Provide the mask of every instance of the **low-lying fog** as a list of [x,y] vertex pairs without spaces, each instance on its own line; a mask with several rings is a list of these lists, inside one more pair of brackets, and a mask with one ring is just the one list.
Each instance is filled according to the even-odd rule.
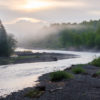
[[51,24],[44,22],[32,22],[28,20],[18,20],[17,22],[8,24],[5,24],[5,27],[7,31],[7,33],[13,34],[16,39],[18,42],[18,46],[21,46],[28,43],[28,41],[36,41],[44,39],[45,37],[51,34],[55,34],[60,33],[58,32],[65,28],[69,28],[67,29],[73,28],[78,29],[85,28],[85,26],[73,24],[74,25],[70,24],[66,26],[68,27],[65,26],[61,27],[56,26],[56,24],[55,24],[51,26]]

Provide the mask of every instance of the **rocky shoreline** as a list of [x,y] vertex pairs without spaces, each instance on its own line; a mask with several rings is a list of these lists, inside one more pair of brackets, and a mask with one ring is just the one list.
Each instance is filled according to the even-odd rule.
[[100,100],[100,76],[98,77],[97,77],[93,74],[100,70],[100,68],[98,67],[93,66],[89,64],[85,65],[83,65],[84,70],[86,70],[86,72],[82,74],[83,73],[77,74],[76,74],[72,73],[72,69],[76,67],[76,65],[74,65],[67,69],[65,69],[66,72],[70,72],[71,73],[75,76],[73,77],[75,78],[66,80],[65,79],[61,81],[57,82],[51,82],[50,79],[50,73],[44,75],[40,77],[39,76],[39,81],[41,83],[37,85],[40,86],[38,85],[43,86],[45,87],[45,91],[44,92],[40,97],[34,98],[25,97],[25,94],[29,92],[29,91],[34,89],[36,87],[27,88],[23,90],[16,92],[15,92],[10,95],[9,95],[5,98],[1,98],[0,100]]

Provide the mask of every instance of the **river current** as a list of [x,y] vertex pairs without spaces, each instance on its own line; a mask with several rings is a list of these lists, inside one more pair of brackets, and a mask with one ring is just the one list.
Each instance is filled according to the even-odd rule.
[[[12,92],[14,92],[22,89],[27,87],[36,86],[34,85],[38,82],[35,82],[39,79],[37,78],[43,74],[51,72],[57,70],[62,70],[69,67],[74,64],[85,64],[91,61],[96,57],[100,56],[100,53],[86,52],[81,52],[67,51],[51,50],[31,50],[34,52],[38,52],[43,53],[41,52],[54,53],[73,54],[78,55],[80,56],[77,58],[63,59],[63,60],[48,62],[44,62],[30,63],[18,64],[6,65],[0,66],[0,96],[5,96],[11,93]],[[18,50],[22,50],[22,51],[26,49],[16,49]]]

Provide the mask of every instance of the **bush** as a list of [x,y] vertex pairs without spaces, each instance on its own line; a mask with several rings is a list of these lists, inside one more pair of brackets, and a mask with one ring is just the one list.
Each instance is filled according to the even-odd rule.
[[46,88],[45,86],[37,86],[37,87],[29,91],[24,95],[25,97],[34,98],[38,98],[39,97],[45,92]]
[[31,98],[37,98],[41,96],[44,92],[44,91],[37,90],[33,89],[34,90],[31,90],[23,96]]
[[98,71],[91,76],[93,77],[99,77],[100,75],[100,71]]
[[95,59],[90,63],[93,65],[97,67],[100,67],[100,57]]
[[85,73],[85,71],[82,67],[82,65],[77,65],[77,67],[73,68],[72,67],[72,72],[76,74]]
[[59,81],[65,79],[69,79],[73,78],[73,75],[65,71],[59,71],[55,72],[52,72],[50,75],[51,81]]
[[100,75],[100,71],[97,71],[96,74],[97,76]]

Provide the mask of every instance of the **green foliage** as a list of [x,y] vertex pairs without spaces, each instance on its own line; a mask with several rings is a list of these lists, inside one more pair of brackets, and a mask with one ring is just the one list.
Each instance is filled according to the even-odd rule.
[[38,56],[35,55],[33,56],[19,56],[15,59],[18,60],[29,59],[36,58],[40,58],[40,56],[36,55]]
[[97,78],[95,77],[100,77],[100,70],[98,71],[91,76],[94,77]]
[[37,98],[41,96],[44,92],[45,91],[41,91],[39,90],[34,89],[32,90],[31,90],[23,96],[31,98]]
[[52,72],[50,75],[51,81],[59,81],[65,79],[69,79],[73,78],[73,75],[65,71],[59,71],[55,72]]
[[7,36],[7,44],[8,48],[7,49],[8,53],[7,51],[9,57],[12,53],[13,53],[16,46],[16,42],[17,42],[14,38],[14,36],[10,34],[10,35]]
[[100,35],[96,35],[95,42],[96,46],[100,49]]
[[100,75],[100,71],[98,71],[95,73],[98,77]]
[[90,20],[89,22],[85,21],[81,23],[77,24],[78,23],[74,24],[68,23],[57,24],[53,24],[50,26],[45,28],[45,30],[49,30],[53,28],[54,29],[60,29],[60,31],[56,31],[59,33],[57,34],[53,34],[53,33],[45,38],[44,40],[40,40],[39,42],[33,43],[32,42],[33,46],[39,47],[52,48],[56,49],[57,48],[65,48],[70,50],[70,48],[73,48],[75,50],[90,49],[100,49],[100,20],[95,21],[94,19],[94,21]]
[[72,68],[72,72],[76,74],[86,73],[85,72],[85,70],[81,67],[84,65],[76,65],[75,68]]
[[100,57],[95,59],[90,63],[93,65],[97,67],[100,67]]
[[16,42],[12,35],[7,35],[6,31],[3,25],[2,24],[0,20],[0,57],[3,56],[1,57],[6,57],[10,56],[13,52],[16,45]]

